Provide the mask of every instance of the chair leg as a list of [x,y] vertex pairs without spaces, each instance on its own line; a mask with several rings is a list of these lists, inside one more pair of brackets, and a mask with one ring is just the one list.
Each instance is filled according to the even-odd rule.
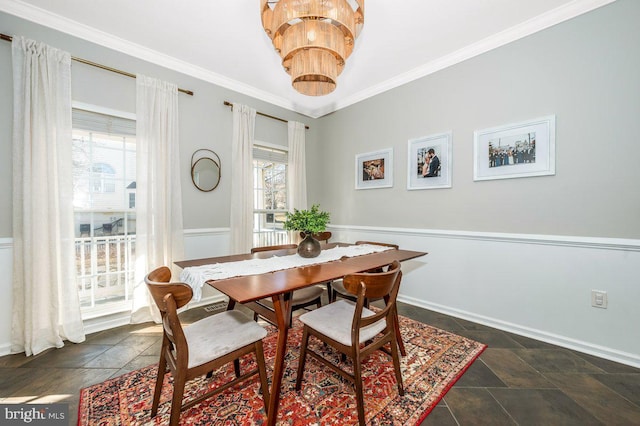
[[356,397],[356,401],[359,423],[362,426],[366,425],[365,424],[364,398],[363,393],[362,372],[361,357],[358,349],[354,350],[353,359],[354,383]]
[[303,329],[303,334],[301,342],[301,349],[298,362],[298,369],[295,388],[297,392],[301,390],[301,385],[304,372],[304,369],[306,361],[306,355],[308,342],[309,338],[309,333],[306,324]]
[[178,426],[181,413],[182,403],[184,392],[185,385],[186,381],[185,377],[178,375],[174,375],[174,387],[171,406],[170,421],[170,426]]
[[332,303],[334,301],[332,298],[332,293],[333,291],[331,281],[329,281],[326,283],[327,291],[328,303]]
[[265,414],[269,415],[268,414],[268,409],[270,397],[268,383],[268,379],[267,375],[263,349],[263,344],[261,339],[255,343],[255,349],[259,375],[260,377],[261,387],[265,409]]
[[158,366],[158,371],[157,376],[152,405],[151,418],[156,417],[164,379],[167,371],[166,353],[169,349],[171,344],[167,337],[163,335],[163,337]]
[[399,321],[397,312],[395,312],[395,319],[394,324],[397,343],[399,347],[400,351],[400,352],[403,357],[406,356],[406,351],[403,340],[402,341],[402,336],[400,332]]
[[392,340],[390,343],[394,368],[398,389],[399,395],[402,396],[404,395],[403,380],[401,373],[398,346]]
[[[402,341],[402,336],[400,332],[399,321],[398,314],[396,309],[393,314],[394,316],[394,325],[397,343],[400,349],[400,352],[403,357],[406,356],[406,351],[403,340]],[[389,300],[388,296],[384,297],[385,304],[387,304]]]
[[165,375],[167,370],[166,367],[167,366],[164,353],[164,350],[162,350],[158,366],[158,370],[156,382],[154,392],[151,413],[151,418],[155,417],[157,414],[162,387]]
[[[239,378],[241,373],[240,370],[240,364],[239,359],[235,359],[233,363],[234,363],[234,370],[236,378]],[[212,374],[212,373],[213,372],[209,373]],[[208,374],[207,377],[209,377]]]

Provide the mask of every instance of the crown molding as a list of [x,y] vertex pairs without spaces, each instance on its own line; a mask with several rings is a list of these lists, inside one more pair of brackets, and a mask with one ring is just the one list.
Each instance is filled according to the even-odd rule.
[[196,78],[307,116],[311,118],[318,118],[392,89],[429,75],[446,68],[575,17],[611,3],[617,0],[576,0],[454,52],[345,98],[316,109],[308,109],[294,103],[287,99],[183,61],[101,31],[18,0],[0,0],[0,10],[10,14],[59,31]]

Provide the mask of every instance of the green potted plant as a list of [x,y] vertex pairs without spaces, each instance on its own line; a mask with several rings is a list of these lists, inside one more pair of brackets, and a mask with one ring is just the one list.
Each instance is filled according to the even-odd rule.
[[321,249],[320,242],[313,238],[313,234],[321,232],[325,230],[326,226],[330,219],[330,213],[320,210],[319,205],[314,204],[311,209],[305,210],[294,209],[294,212],[286,212],[286,219],[284,223],[284,230],[304,231],[305,237],[298,247],[298,254],[303,257],[309,258],[319,256]]

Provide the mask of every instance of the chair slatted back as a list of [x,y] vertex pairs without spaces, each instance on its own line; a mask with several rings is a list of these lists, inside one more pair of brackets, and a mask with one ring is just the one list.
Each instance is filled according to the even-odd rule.
[[[359,341],[359,330],[384,318],[387,318],[387,326],[390,326],[395,317],[395,306],[402,275],[399,261],[394,261],[385,272],[366,272],[348,275],[344,277],[344,287],[348,292],[357,296],[356,306],[352,328],[352,337],[353,341]],[[374,299],[385,299],[385,306],[380,312],[368,317],[362,318],[362,312],[368,300]]]
[[176,282],[171,284],[171,270],[167,267],[163,266],[149,273],[145,278],[145,282],[161,314],[164,336],[172,343],[175,350],[175,357],[171,356],[174,363],[186,366],[188,361],[188,347],[182,326],[178,317],[177,310],[187,304],[192,298],[193,292],[190,286],[184,283]]

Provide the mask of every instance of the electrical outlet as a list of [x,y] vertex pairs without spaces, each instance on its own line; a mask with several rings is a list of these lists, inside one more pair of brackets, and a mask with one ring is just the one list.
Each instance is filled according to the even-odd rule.
[[596,290],[592,290],[591,293],[591,303],[592,307],[606,309],[608,304],[607,293],[606,291]]

